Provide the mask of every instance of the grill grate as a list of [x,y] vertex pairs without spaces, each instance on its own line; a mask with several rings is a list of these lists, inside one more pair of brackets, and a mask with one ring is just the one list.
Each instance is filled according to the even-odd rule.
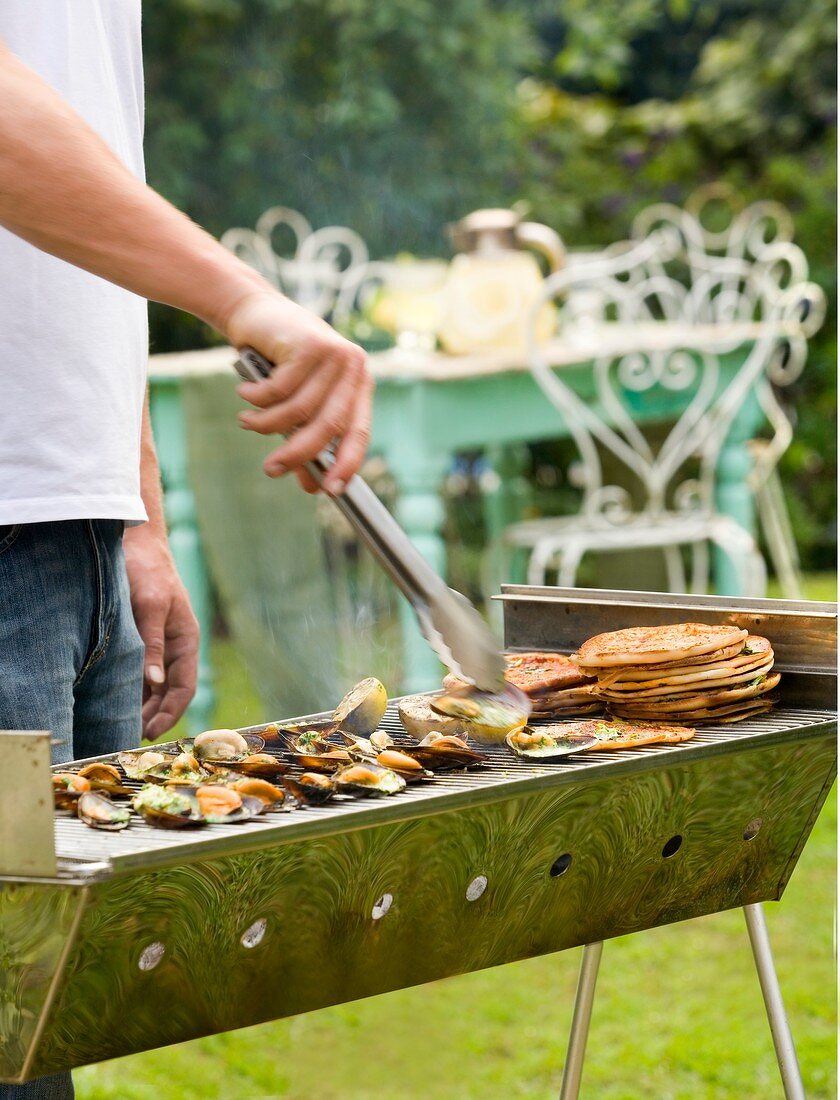
[[[61,878],[91,878],[117,871],[172,862],[194,853],[210,855],[259,847],[308,835],[367,826],[455,808],[463,802],[499,798],[530,785],[536,787],[555,782],[573,782],[576,774],[596,772],[611,776],[626,770],[656,767],[682,753],[690,757],[713,752],[735,751],[746,742],[766,739],[798,729],[820,726],[834,717],[822,710],[786,706],[732,725],[701,727],[691,741],[670,745],[654,745],[619,751],[573,754],[558,763],[533,765],[515,758],[504,748],[486,748],[489,759],[481,768],[440,774],[428,783],[412,785],[396,797],[376,799],[340,795],[324,806],[267,814],[240,825],[218,825],[192,830],[160,830],[133,818],[130,828],[118,833],[96,832],[69,815],[56,815],[55,838]],[[381,725],[398,741],[410,742],[398,719],[396,707],[390,704]],[[281,751],[268,745],[265,751],[277,754]]]

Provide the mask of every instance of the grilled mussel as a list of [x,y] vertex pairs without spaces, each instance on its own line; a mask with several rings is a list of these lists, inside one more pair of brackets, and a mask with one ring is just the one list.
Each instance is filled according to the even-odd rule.
[[417,759],[397,748],[390,748],[382,751],[376,757],[377,764],[393,771],[408,783],[419,782],[433,778],[433,772],[425,768]]
[[214,784],[205,784],[196,788],[193,792],[205,821],[210,824],[231,824],[249,820],[264,810],[266,804],[260,799],[241,794],[231,787]]
[[179,828],[204,826],[206,822],[193,788],[178,788],[147,784],[135,795],[132,805],[148,824],[163,828]]
[[179,786],[190,787],[202,782],[206,779],[209,773],[194,756],[187,752],[183,752],[176,757],[168,757],[164,763],[155,765],[147,769],[143,777],[148,782],[173,786]]
[[89,781],[75,772],[61,772],[52,774],[52,784],[54,796],[55,808],[75,811],[77,802],[82,794],[91,790],[91,785]]
[[320,805],[332,798],[336,790],[335,782],[331,776],[313,772],[304,772],[295,779],[286,776],[283,780],[284,786],[299,804],[313,806]]
[[227,765],[237,762],[254,753],[260,753],[265,744],[264,738],[256,734],[242,734],[237,731],[228,729],[206,731],[191,739],[186,739],[179,742],[182,751],[191,754],[201,763],[210,763],[218,765]]
[[405,779],[389,768],[371,763],[354,763],[340,769],[335,773],[334,780],[337,790],[344,793],[350,793],[368,796],[387,796],[396,794],[405,789],[406,783]]
[[572,753],[585,750],[597,742],[597,737],[570,733],[561,725],[554,726],[536,727],[525,726],[510,732],[505,739],[506,746],[518,757],[542,762],[549,762],[560,759]]
[[407,746],[400,746],[400,752],[413,758],[425,768],[433,772],[473,767],[483,764],[487,759],[487,755],[481,751],[471,748],[463,738],[432,731],[417,745]]
[[124,829],[130,824],[131,810],[125,805],[115,805],[104,791],[97,791],[91,790],[81,793],[77,803],[77,814],[80,820],[92,828],[108,831],[119,831]]
[[172,761],[175,757],[155,750],[147,750],[143,751],[130,751],[122,752],[117,755],[117,762],[128,779],[143,780],[150,769]]
[[78,774],[89,782],[93,790],[107,791],[111,795],[129,797],[134,793],[132,789],[124,787],[122,774],[116,766],[103,762],[93,762],[80,769]]
[[237,776],[227,780],[230,786],[241,795],[259,799],[264,805],[265,810],[282,808],[286,797],[286,791],[281,787],[275,785],[261,778]]

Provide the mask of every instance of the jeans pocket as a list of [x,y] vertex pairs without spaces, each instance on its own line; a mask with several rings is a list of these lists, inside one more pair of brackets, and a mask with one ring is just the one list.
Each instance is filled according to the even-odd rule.
[[19,536],[22,529],[23,524],[16,524],[14,525],[0,525],[0,554],[11,548]]

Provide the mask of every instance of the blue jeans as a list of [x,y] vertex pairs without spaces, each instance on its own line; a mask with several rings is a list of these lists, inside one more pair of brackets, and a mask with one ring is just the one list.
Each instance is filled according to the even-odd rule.
[[[132,615],[122,547],[123,522],[114,520],[75,520],[0,527],[0,729],[52,730],[52,758],[55,763],[136,747],[141,737],[143,646]],[[74,1093],[69,1072],[41,1078],[20,1086],[0,1085],[0,1100],[72,1100]]]

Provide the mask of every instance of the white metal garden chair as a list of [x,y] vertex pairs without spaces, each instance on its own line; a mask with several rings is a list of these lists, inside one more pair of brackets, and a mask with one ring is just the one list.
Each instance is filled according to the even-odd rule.
[[[757,203],[736,214],[724,231],[705,228],[700,201],[685,209],[663,204],[645,211],[635,222],[632,241],[549,278],[532,317],[549,300],[558,305],[559,333],[580,322],[579,304],[585,300],[588,324],[637,326],[635,350],[594,359],[595,401],[589,404],[577,396],[549,364],[531,329],[528,364],[537,383],[561,415],[580,455],[574,478],[583,495],[578,514],[513,524],[502,536],[501,552],[528,551],[527,582],[542,585],[553,572],[559,585],[573,586],[586,553],[649,549],[663,552],[670,591],[708,590],[710,546],[719,547],[734,564],[741,593],[761,596],[766,586],[766,566],[751,533],[714,505],[716,475],[724,443],[752,390],[773,427],[774,437],[762,446],[750,476],[777,573],[786,586],[796,586],[795,550],[775,473],[776,463],[791,439],[791,425],[773,390],[796,379],[804,366],[807,338],[822,324],[825,296],[807,277],[806,257],[792,242],[789,214],[774,203]],[[632,407],[658,386],[667,391],[691,391],[684,410],[657,447],[634,420]],[[737,371],[725,383],[720,358],[740,347],[748,330],[753,343]],[[603,469],[606,456],[623,468],[622,484],[610,484]],[[665,345],[653,335],[665,322],[678,337]],[[688,549],[692,573],[687,583],[682,548]],[[728,197],[707,192],[703,201]]]
[[322,317],[330,315],[348,270],[362,268],[368,261],[368,250],[363,238],[353,230],[343,226],[329,226],[314,230],[306,218],[297,211],[277,205],[265,211],[257,221],[255,229],[231,228],[222,235],[221,243],[294,300]]

